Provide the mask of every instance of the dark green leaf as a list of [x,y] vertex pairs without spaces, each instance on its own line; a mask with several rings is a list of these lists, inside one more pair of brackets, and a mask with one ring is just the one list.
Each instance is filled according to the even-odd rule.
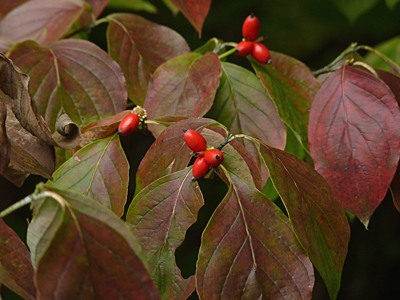
[[192,181],[191,169],[188,168],[181,171],[170,174],[155,181],[142,190],[133,200],[128,210],[126,219],[129,224],[133,225],[133,233],[137,236],[142,247],[145,256],[148,261],[151,275],[153,279],[156,283],[163,299],[180,299],[185,300],[193,291],[195,287],[194,280],[194,275],[185,280],[181,275],[181,273],[175,262],[175,250],[183,241],[185,237],[186,231],[197,219],[198,210],[203,206],[204,202],[201,192],[197,183]]
[[129,164],[120,143],[119,136],[115,134],[107,138],[92,143],[83,148],[75,154],[53,174],[53,186],[62,189],[66,189],[78,192],[98,201],[113,211],[118,216],[122,216],[124,212],[124,207],[127,197],[129,178]]
[[340,287],[342,269],[347,252],[347,248],[350,235],[349,225],[341,203],[335,198],[329,185],[315,170],[302,160],[291,154],[264,144],[260,144],[260,149],[269,170],[272,181],[286,207],[294,232],[314,265],[322,277],[327,287],[331,299],[335,299]]
[[159,293],[149,274],[142,257],[140,245],[130,231],[129,227],[112,212],[97,202],[85,196],[75,192],[57,189],[53,187],[40,186],[37,190],[36,198],[40,198],[32,203],[34,216],[28,230],[28,244],[32,253],[32,260],[36,269],[36,281],[39,299],[130,299],[134,294],[136,299],[160,299]]
[[256,62],[252,59],[252,64],[259,78],[277,107],[279,115],[285,124],[293,130],[299,140],[302,144],[306,151],[309,151],[307,130],[309,115],[311,104],[320,87],[320,85],[307,66],[291,57],[271,51],[272,61],[272,65],[264,65]]

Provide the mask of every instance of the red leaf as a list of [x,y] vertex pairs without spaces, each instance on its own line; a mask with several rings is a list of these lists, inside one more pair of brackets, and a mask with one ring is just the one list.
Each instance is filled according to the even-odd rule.
[[334,194],[341,202],[344,207],[356,215],[366,227],[372,214],[385,196],[398,164],[400,147],[400,112],[399,107],[393,94],[386,84],[369,73],[349,66],[345,66],[329,77],[314,100],[310,114],[309,137],[311,154],[314,161],[316,170],[326,179],[331,186]]
[[119,13],[121,14],[113,14],[106,17],[109,22],[107,31],[108,49],[110,55],[120,66],[127,80],[128,96],[137,105],[143,106],[146,96],[149,81],[151,76],[159,65],[174,57],[191,52],[190,48],[182,36],[170,28],[156,24],[136,15]]
[[29,0],[2,0],[2,4],[0,7],[0,19],[1,19],[9,12],[18,6],[28,1]]
[[228,299],[232,300],[241,299],[310,299],[314,281],[314,273],[311,263],[298,243],[286,216],[260,192],[235,176],[232,176],[232,184],[227,194],[212,216],[202,236],[202,241],[197,265],[196,280],[196,286],[200,299],[208,300],[219,299]]
[[[398,104],[400,105],[400,77],[386,71],[376,69],[376,71],[381,79],[387,84],[393,93],[396,99]],[[390,187],[391,189],[393,201],[398,211],[400,212],[400,167],[398,166]]]
[[118,64],[105,52],[93,43],[83,40],[69,39],[55,42],[47,48],[43,48],[31,41],[20,44],[12,52],[11,57],[19,68],[30,76],[29,90],[37,105],[40,113],[45,119],[50,128],[53,129],[60,110],[64,110],[71,118],[77,124],[81,127],[97,120],[111,116],[126,109],[127,96],[125,79]]
[[192,53],[179,56],[169,60],[156,69],[151,78],[149,85],[148,92],[144,107],[147,111],[148,119],[154,119],[169,115],[193,117],[201,117],[205,115],[212,106],[215,94],[219,84],[219,79],[222,73],[219,59],[216,53],[209,52],[203,56],[196,53]]
[[209,11],[211,4],[211,0],[170,0],[183,14],[195,28],[201,38],[201,32],[203,25],[205,19]]
[[15,42],[21,42],[27,40],[34,40],[40,45],[45,46],[57,40],[65,34],[71,25],[75,22],[85,9],[85,2],[81,1],[74,1],[37,0],[33,1],[29,1],[17,7],[9,13],[6,16],[0,23],[0,35],[9,39]]
[[14,231],[6,225],[4,221],[0,219],[0,282],[5,285],[23,298],[31,300],[36,299],[36,290],[33,279],[34,277],[34,273],[30,259],[30,254],[25,245]]

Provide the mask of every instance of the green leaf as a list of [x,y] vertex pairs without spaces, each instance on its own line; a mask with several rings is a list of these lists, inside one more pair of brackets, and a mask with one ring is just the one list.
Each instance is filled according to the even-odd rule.
[[144,106],[147,111],[147,115],[149,119],[154,119],[165,116],[174,116],[201,117],[205,115],[212,106],[221,75],[221,65],[216,53],[209,52],[205,56],[195,53],[185,54],[169,60],[161,65],[153,74],[149,83],[148,91]]
[[220,54],[223,52],[215,51],[220,47],[223,42],[223,41],[216,38],[211,38],[205,43],[201,46],[194,50],[192,51],[203,55],[210,51],[212,51]]
[[269,170],[272,181],[285,206],[295,233],[300,243],[307,253],[312,262],[322,277],[327,287],[331,299],[336,299],[340,286],[342,269],[347,252],[347,248],[350,236],[350,231],[348,222],[342,206],[338,200],[333,196],[332,191],[328,183],[308,164],[291,154],[264,144],[260,144],[260,149]]
[[312,102],[320,87],[320,85],[307,66],[291,57],[271,51],[272,61],[272,65],[267,65],[261,64],[252,59],[251,60],[254,69],[261,82],[268,92],[270,97],[274,102],[278,110],[279,115],[283,122],[294,132],[306,151],[309,151],[307,125],[308,127],[309,111]]
[[188,168],[181,171],[170,174],[160,178],[149,185],[138,194],[137,194],[129,208],[126,217],[127,223],[131,224],[133,228],[133,232],[138,238],[149,265],[151,276],[156,283],[163,299],[180,299],[185,300],[193,291],[195,287],[194,280],[194,275],[185,280],[181,275],[181,273],[175,262],[175,249],[183,242],[187,230],[197,219],[197,214],[199,210],[204,204],[204,200],[198,185],[196,182],[192,182],[191,169]]
[[346,16],[350,23],[354,23],[359,17],[373,8],[379,1],[380,0],[331,0],[340,11]]
[[130,1],[122,0],[110,0],[107,6],[111,8],[119,10],[123,10],[130,9],[140,11],[145,11],[149,13],[157,13],[157,9],[154,5],[147,1],[141,0],[128,0]]
[[45,119],[51,130],[54,131],[55,122],[60,111],[65,111],[75,123],[82,127],[92,122],[115,114],[125,110],[127,102],[127,96],[125,79],[119,66],[113,61],[109,55],[93,43],[84,40],[68,39],[55,42],[47,48],[43,48],[31,40],[18,45],[13,51],[10,57],[19,68],[30,76],[29,91],[37,104],[39,112]]
[[129,229],[128,225],[108,209],[97,202],[78,193],[41,185],[37,189],[36,199],[32,204],[34,216],[28,228],[28,244],[31,250],[36,269],[36,276],[35,281],[40,299],[113,299],[117,297],[128,299],[134,295],[139,299],[160,299],[159,293],[149,274],[143,259],[140,245]]
[[168,8],[172,13],[175,17],[179,12],[179,8],[174,5],[170,0],[162,0],[162,1]]
[[156,24],[136,15],[124,13],[108,15],[105,20],[109,22],[107,33],[108,50],[111,56],[120,66],[127,81],[128,96],[137,105],[143,106],[147,92],[148,84],[150,77],[159,66],[168,60],[183,54],[189,53],[190,49],[183,37],[173,30],[167,27]]
[[0,220],[0,282],[25,299],[31,300],[36,299],[36,288],[33,280],[34,276],[34,273],[30,259],[30,254],[25,245],[14,231],[9,227],[6,224],[3,220]]
[[235,176],[231,176],[231,185],[229,191],[212,216],[202,236],[200,251],[197,263],[196,280],[196,287],[200,300],[213,299],[310,299],[314,282],[314,271],[311,263],[296,239],[287,217],[259,191]]
[[[400,64],[400,36],[395,37],[388,40],[375,46],[373,48],[381,54],[380,56],[378,53],[368,52],[365,57],[366,62],[372,66],[372,67],[389,71],[393,70],[393,67],[391,68],[390,62],[386,61],[385,60],[381,55],[384,55],[387,58],[394,64],[397,64],[397,69]],[[397,76],[400,76],[400,72],[398,72]]]
[[398,4],[399,0],[385,0],[387,6],[392,10],[394,9],[397,4]]
[[115,134],[107,138],[92,143],[81,149],[62,165],[53,175],[53,181],[52,186],[62,189],[66,189],[78,192],[98,201],[113,211],[118,216],[122,216],[124,212],[124,207],[127,197],[129,178],[129,164],[120,143],[119,136]]

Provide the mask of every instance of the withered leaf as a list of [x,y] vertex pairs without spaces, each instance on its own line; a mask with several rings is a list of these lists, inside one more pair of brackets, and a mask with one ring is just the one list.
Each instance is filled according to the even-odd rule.
[[[18,186],[22,185],[23,182],[30,173],[39,175],[50,179],[55,167],[55,156],[54,147],[48,144],[39,138],[33,135],[22,127],[20,123],[15,116],[12,110],[12,102],[6,97],[2,99],[7,111],[7,116],[5,124],[7,134],[11,147],[11,151],[10,162],[6,171],[2,175]],[[10,179],[7,175],[15,174],[16,171],[19,175],[16,181]]]
[[11,149],[11,145],[7,137],[6,130],[5,122],[7,114],[7,111],[5,106],[0,100],[0,174],[4,172],[8,165],[10,161]]
[[73,123],[61,121],[62,126],[56,130],[59,131],[53,136],[50,130],[46,124],[43,118],[38,112],[37,106],[31,97],[28,90],[29,80],[29,76],[19,70],[10,59],[1,54],[0,55],[0,88],[4,94],[10,97],[13,101],[13,111],[21,126],[47,144],[53,146],[57,146],[64,149],[72,149],[79,145],[80,141],[80,131],[78,126]]

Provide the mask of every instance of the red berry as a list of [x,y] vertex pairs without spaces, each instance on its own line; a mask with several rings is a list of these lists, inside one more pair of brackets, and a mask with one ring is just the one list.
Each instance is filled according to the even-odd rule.
[[248,40],[253,41],[257,38],[260,30],[260,24],[258,18],[252,14],[245,19],[245,20],[243,24],[242,31],[243,37],[244,37]]
[[252,53],[252,55],[257,62],[264,64],[269,63],[271,62],[270,57],[271,59],[270,53],[267,47],[264,45],[260,43],[254,43],[254,47]]
[[241,41],[237,46],[235,52],[236,55],[242,56],[246,56],[252,53],[254,45],[255,44],[251,41]]
[[195,180],[201,177],[207,173],[209,169],[210,166],[206,162],[204,157],[198,157],[195,161],[192,169],[193,179]]
[[124,136],[126,136],[132,134],[138,127],[140,120],[138,115],[137,114],[129,113],[123,118],[119,125],[118,130],[118,134]]
[[216,149],[209,149],[211,150],[207,150],[204,154],[204,158],[207,164],[211,165],[212,166],[216,166],[220,165],[223,161],[224,157],[222,152],[220,150]]
[[205,139],[201,134],[196,131],[192,130],[188,129],[190,130],[184,130],[184,139],[187,145],[192,151],[197,152],[203,151],[206,150],[206,146],[207,144]]

